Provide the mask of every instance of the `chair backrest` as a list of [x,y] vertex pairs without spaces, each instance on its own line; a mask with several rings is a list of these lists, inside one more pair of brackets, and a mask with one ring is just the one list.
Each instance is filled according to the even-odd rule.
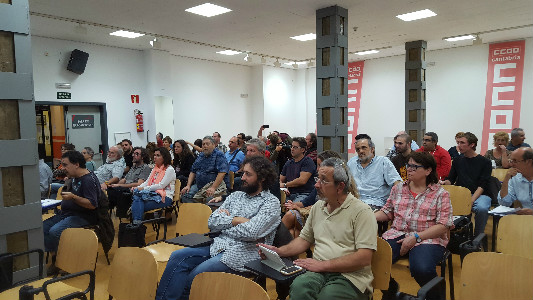
[[252,299],[257,300],[268,300],[270,299],[266,291],[259,285],[251,280],[238,275],[216,272],[208,272],[197,275],[194,279],[192,285],[189,300],[212,300],[221,299],[244,300],[248,300]]
[[500,182],[503,182],[504,178],[508,171],[508,169],[493,169],[492,172],[492,176],[496,177]]
[[73,273],[86,270],[94,270],[95,268],[98,249],[98,238],[93,230],[81,228],[68,228],[63,231],[60,238],[57,254],[56,265],[59,268],[69,273]]
[[445,190],[449,192],[453,211],[453,215],[457,216],[470,215],[471,213],[472,202],[471,199],[471,194],[470,190],[464,187],[452,185],[441,185]]
[[230,189],[233,190],[234,184],[234,179],[235,175],[233,171],[229,171],[229,177]]
[[528,258],[505,254],[501,254],[492,252],[474,252],[466,256],[463,262],[461,276],[461,284],[459,285],[461,290],[461,299],[468,300],[475,299],[492,300],[509,299],[518,300],[533,299],[533,286],[532,282],[533,274],[533,260]]
[[384,290],[388,290],[391,275],[392,259],[392,250],[388,242],[381,238],[382,237],[377,237],[377,251],[373,255],[371,265],[372,271],[374,278],[372,284],[375,289]]
[[176,225],[176,234],[183,235],[194,233],[203,234],[209,232],[208,223],[209,216],[211,215],[212,211],[210,207],[204,204],[198,203],[184,203],[180,205]]
[[180,189],[181,191],[181,181],[178,179],[176,179],[175,182],[175,190],[173,198],[173,202],[174,201],[177,203],[179,203],[181,196]]
[[533,259],[533,215],[508,215],[501,218],[499,222],[497,236],[497,252],[515,255]]
[[57,200],[62,200],[62,196],[61,193],[64,187],[65,186],[61,186],[58,190],[57,192],[56,199]]
[[283,212],[285,211],[283,204],[284,205],[286,201],[286,193],[282,190],[280,190],[280,197],[281,195],[280,201],[280,205]]
[[141,300],[151,300],[155,298],[158,278],[157,268],[157,264],[153,255],[143,248],[131,247],[120,247],[116,252],[111,267],[111,272],[109,280],[108,291],[109,295],[118,300],[138,299]]

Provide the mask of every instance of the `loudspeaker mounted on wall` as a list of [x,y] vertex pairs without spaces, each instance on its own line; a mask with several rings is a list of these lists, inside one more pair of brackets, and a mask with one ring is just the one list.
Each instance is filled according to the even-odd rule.
[[80,75],[83,74],[89,57],[89,54],[80,50],[76,49],[74,49],[71,54],[67,69],[68,70],[75,73]]

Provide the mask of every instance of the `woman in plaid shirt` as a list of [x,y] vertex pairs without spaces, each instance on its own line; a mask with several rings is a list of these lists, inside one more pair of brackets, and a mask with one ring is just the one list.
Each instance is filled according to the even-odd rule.
[[[394,186],[386,203],[381,210],[375,213],[377,221],[393,221],[390,229],[383,234],[383,238],[390,244],[393,252],[392,262],[393,264],[400,258],[408,255],[411,275],[421,287],[437,276],[436,266],[441,260],[448,242],[447,231],[453,226],[452,209],[448,192],[438,185],[438,176],[436,170],[436,162],[432,155],[424,152],[413,152],[410,156],[406,166],[408,179],[405,183]],[[392,277],[388,292],[384,291],[383,299],[387,299],[399,289],[397,284]],[[428,294],[428,299],[438,299],[438,293]]]

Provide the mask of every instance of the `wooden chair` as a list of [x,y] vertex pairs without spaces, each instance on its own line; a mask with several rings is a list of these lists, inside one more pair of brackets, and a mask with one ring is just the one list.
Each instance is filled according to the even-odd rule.
[[147,219],[147,216],[153,215],[152,222],[151,221],[152,228],[156,233],[156,240],[160,239],[159,238],[159,234],[162,223],[163,225],[164,231],[163,235],[163,239],[166,239],[167,228],[166,215],[167,210],[171,211],[174,210],[177,218],[177,204],[180,198],[180,194],[179,191],[181,186],[181,182],[177,179],[175,181],[175,190],[173,198],[171,205],[165,208],[159,208],[147,211],[145,211],[143,219]]
[[498,240],[496,247],[497,252],[519,256],[527,258],[533,259],[533,216],[529,215],[507,215],[500,219],[498,230]]
[[500,182],[504,182],[503,181],[508,171],[508,169],[493,169],[492,172],[492,176],[496,177]]
[[158,278],[157,269],[157,265],[153,255],[144,249],[133,247],[122,247],[117,250],[112,264],[108,287],[109,299],[126,300],[126,299],[151,300],[155,298]]
[[389,282],[391,277],[392,255],[392,250],[388,242],[381,238],[382,237],[377,237],[377,251],[373,254],[372,259],[371,265],[372,271],[374,278],[372,284],[374,289],[387,290],[389,286]]
[[[207,205],[199,203],[184,203],[180,205],[179,215],[176,222],[176,236],[189,234],[192,233],[204,234],[209,232],[208,223],[209,215],[210,217],[212,211]],[[144,248],[151,253],[157,261],[160,279],[172,252],[183,248],[185,247],[177,245],[161,242],[150,245]]]
[[284,205],[286,202],[286,197],[287,197],[285,192],[282,190],[280,190],[280,196],[281,194],[280,203],[281,209],[283,213],[286,212],[286,208],[285,210]]
[[[81,292],[86,286],[90,287],[83,292],[90,292],[92,284],[92,293],[94,294],[94,273],[98,248],[98,240],[96,235],[92,230],[79,228],[68,228],[62,232],[57,253],[56,266],[64,272],[72,274],[78,274],[82,272],[90,275],[90,279],[86,276],[71,278],[64,276],[54,279],[50,277],[28,283],[30,286],[44,286],[49,292],[51,298],[55,299],[72,293],[77,294]],[[0,299],[19,299],[19,288],[13,288],[0,294]],[[90,298],[93,299],[95,295]],[[64,280],[66,278],[70,279]]]
[[64,187],[65,186],[61,186],[58,190],[57,192],[56,199],[57,200],[61,200],[63,199],[61,193]]
[[502,254],[490,252],[474,252],[466,256],[463,263],[461,275],[460,293],[461,299],[468,300],[472,299],[495,300],[528,300],[533,299],[533,286],[532,282],[533,274],[533,259],[507,254]]
[[257,300],[268,300],[270,299],[266,291],[259,285],[251,280],[241,276],[227,273],[215,272],[206,272],[196,276],[192,284],[190,296],[190,300],[215,300],[217,299],[248,300],[252,299]]
[[235,173],[233,171],[229,171],[229,179],[230,187],[230,191],[233,191],[234,183]]

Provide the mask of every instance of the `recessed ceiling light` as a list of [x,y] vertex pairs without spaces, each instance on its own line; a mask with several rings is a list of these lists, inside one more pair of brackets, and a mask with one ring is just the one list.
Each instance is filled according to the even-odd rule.
[[226,55],[234,55],[242,53],[237,51],[231,50],[222,50],[224,51],[219,51],[215,53]]
[[315,40],[316,38],[316,34],[314,33],[310,33],[306,34],[297,36],[295,36],[289,38],[294,39],[300,41],[304,41]]
[[424,10],[417,11],[400,15],[395,16],[401,19],[404,21],[410,21],[431,17],[438,15],[432,11],[428,9],[424,9]]
[[303,61],[295,62],[294,61],[290,61],[290,62],[283,63],[286,65],[293,66],[295,64],[300,65],[304,65],[308,62]]
[[456,41],[467,40],[471,40],[476,38],[476,36],[472,35],[462,35],[464,36],[459,36],[447,38],[444,38],[444,40],[451,42]]
[[357,52],[354,54],[361,55],[366,55],[378,53],[380,52],[377,50],[370,50],[366,51]]
[[129,38],[135,38],[140,37],[146,35],[144,34],[133,32],[121,30],[120,30],[118,31],[117,31],[110,33],[110,35],[122,37]]
[[232,11],[232,10],[227,8],[216,5],[210,3],[207,3],[187,9],[185,11],[196,14],[201,15],[206,17],[210,17],[218,15]]

